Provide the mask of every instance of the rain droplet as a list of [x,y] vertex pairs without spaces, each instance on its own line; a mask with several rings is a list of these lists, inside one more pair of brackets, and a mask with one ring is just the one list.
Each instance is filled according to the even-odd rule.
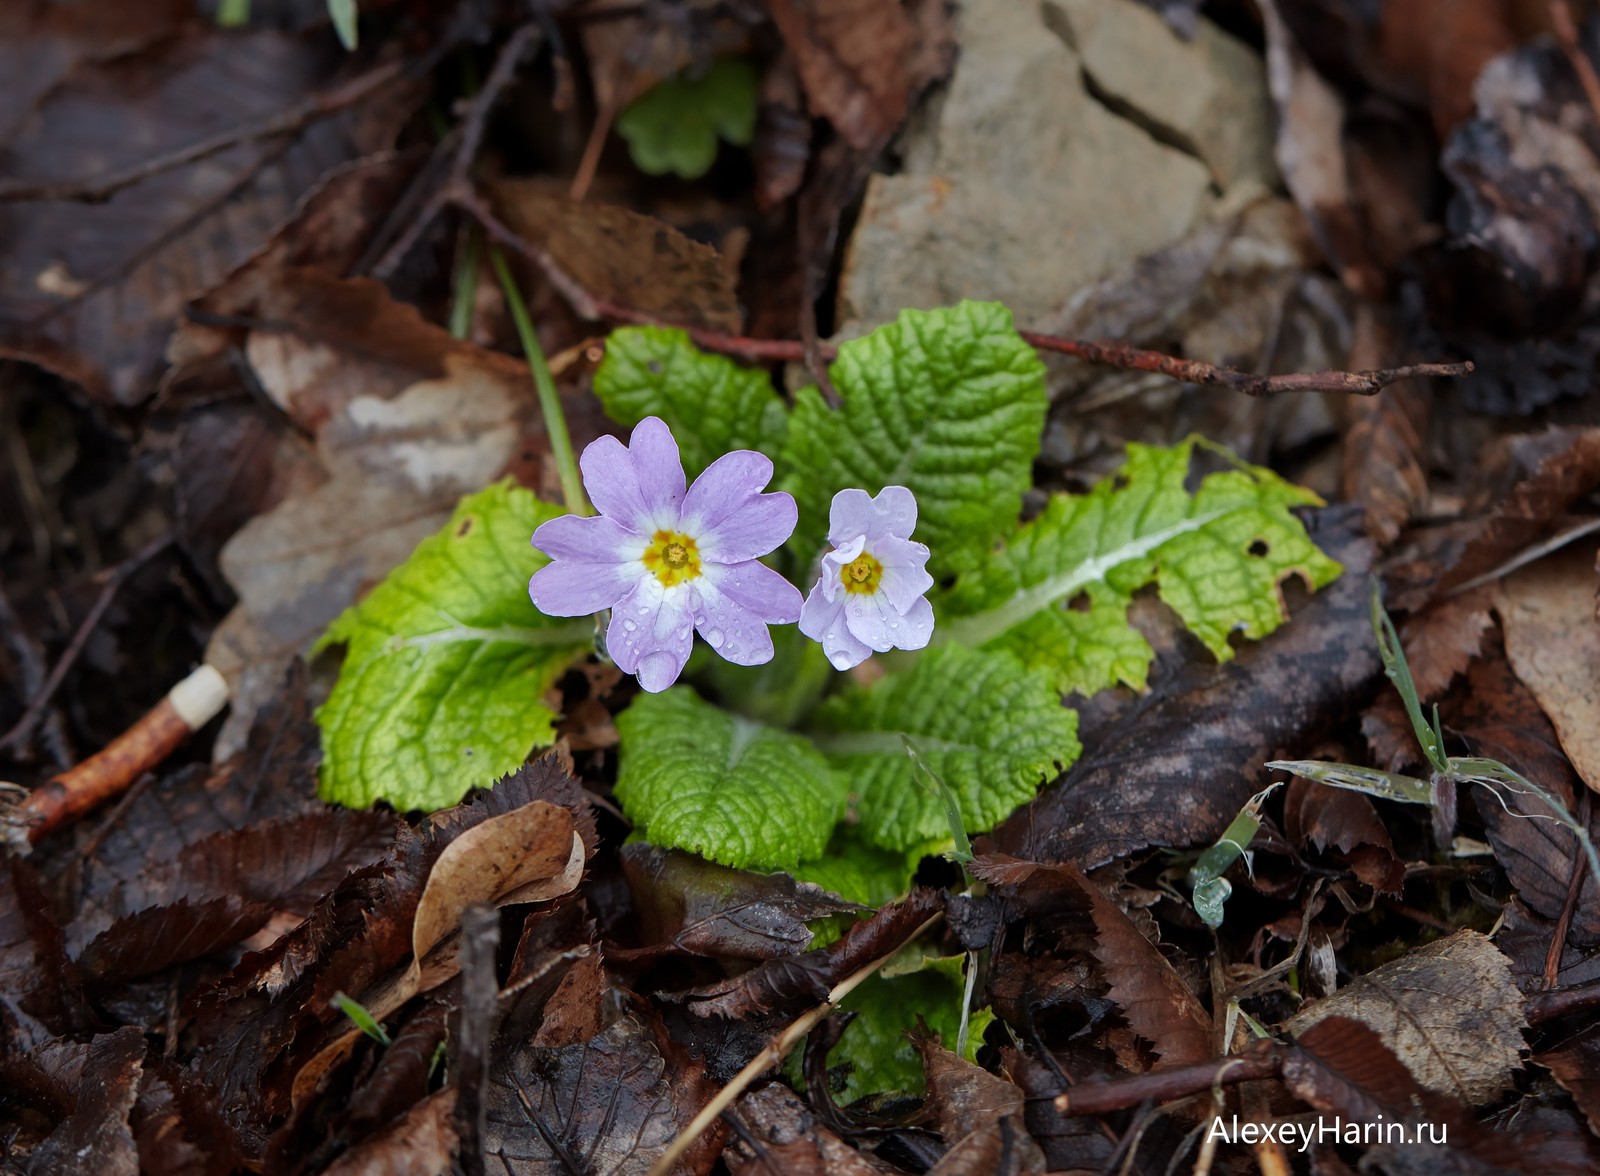
[[830,661],[837,670],[844,671],[851,668],[851,661],[849,655],[841,651],[831,656]]
[[634,621],[625,619],[623,623],[624,630],[628,632],[632,632],[636,630],[637,626]]
[[650,611],[649,605],[642,604],[638,606],[637,611],[641,615],[647,615]]
[[713,647],[721,647],[724,640],[724,634],[719,630],[713,629],[706,635],[707,639]]

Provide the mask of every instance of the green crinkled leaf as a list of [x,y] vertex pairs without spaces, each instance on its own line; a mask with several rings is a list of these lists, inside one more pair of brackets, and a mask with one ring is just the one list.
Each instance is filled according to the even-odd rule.
[[893,850],[907,850],[932,840],[949,841],[950,831],[941,799],[919,783],[902,737],[909,737],[925,760],[955,794],[968,833],[990,829],[1033,796],[1039,784],[1073,762],[1079,754],[1076,713],[1063,707],[1047,673],[1028,669],[1012,654],[946,646],[925,652],[909,671],[890,674],[868,688],[856,688],[829,700],[818,713],[819,745],[856,795],[861,831],[870,841]]
[[915,537],[932,549],[931,569],[936,575],[956,569],[1014,529],[1039,444],[1046,408],[1043,364],[1015,330],[1009,310],[997,303],[964,302],[953,308],[903,312],[896,322],[841,346],[829,374],[843,404],[830,410],[815,387],[798,394],[785,448],[786,485],[800,504],[800,519],[793,543],[805,559],[823,550],[831,501],[837,490],[856,486],[874,494],[888,484],[906,485],[916,494],[920,514]]
[[[1082,496],[1056,495],[1037,519],[1019,529],[1000,552],[963,575],[941,604],[938,639],[1013,651],[1031,666],[1047,669],[1059,690],[1090,694],[1119,682],[1143,689],[1153,651],[1125,619],[1133,593],[1150,583],[1219,660],[1231,658],[1230,633],[1263,638],[1286,620],[1280,582],[1295,573],[1316,589],[1337,577],[1341,566],[1316,548],[1291,508],[1321,503],[1314,493],[1280,479],[1270,471],[1243,463],[1194,436],[1169,449],[1132,445],[1123,469]],[[1206,476],[1192,495],[1184,488],[1197,448],[1223,456],[1232,467]]]
[[868,842],[854,825],[841,825],[822,855],[802,862],[791,872],[798,880],[817,884],[848,901],[876,907],[892,901],[909,890],[912,877],[924,852],[937,852],[944,846],[917,847],[910,851],[890,851]]
[[535,527],[564,512],[507,481],[463,499],[446,528],[421,542],[410,557],[362,600],[335,619],[317,648],[344,643],[348,648],[335,689],[318,713],[324,747],[320,792],[325,800],[361,808],[383,799],[398,809],[439,809],[455,804],[471,787],[489,784],[522,764],[531,750],[552,742],[555,716],[542,695],[574,660],[592,649],[593,623],[589,618],[547,618],[533,607],[526,592],[528,578],[548,561],[529,541]]
[[615,720],[621,739],[616,796],[653,843],[684,849],[731,867],[754,869],[793,869],[801,859],[820,857],[843,810],[847,788],[807,739],[723,711],[702,700],[689,687],[678,686],[656,695],[642,694]]
[[[920,1057],[908,1034],[917,1028],[919,1019],[940,1037],[947,1048],[954,1049],[958,1037],[963,994],[962,957],[933,960],[917,971],[888,978],[875,974],[842,1000],[841,1008],[858,1013],[828,1057],[828,1074],[836,1101],[844,1105],[871,1094],[897,1092],[915,1096],[925,1089],[925,1077]],[[966,1060],[974,1062],[986,1028],[995,1018],[990,1009],[975,1009],[969,1018]]]
[[646,174],[659,175],[672,172],[686,179],[698,179],[715,163],[719,137],[739,147],[751,143],[756,120],[758,75],[753,63],[745,59],[720,59],[699,77],[680,76],[662,81],[632,103],[616,118],[616,130],[626,141],[635,164]]
[[787,411],[765,372],[741,367],[724,357],[701,353],[682,330],[654,327],[625,327],[612,332],[606,342],[605,357],[595,374],[593,388],[607,412],[616,422],[631,427],[652,414],[664,420],[676,436],[688,478],[693,479],[714,459],[734,449],[755,449],[777,457],[786,431]]

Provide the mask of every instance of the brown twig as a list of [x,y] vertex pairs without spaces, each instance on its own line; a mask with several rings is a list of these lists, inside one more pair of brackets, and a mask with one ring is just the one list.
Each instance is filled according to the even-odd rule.
[[[489,115],[515,77],[524,58],[536,44],[541,31],[537,21],[522,25],[509,37],[499,53],[483,86],[466,105],[459,122],[435,149],[435,161],[447,159],[442,178],[404,229],[370,265],[358,265],[358,269],[381,281],[391,276],[440,212],[454,202],[456,192],[467,183],[467,177],[483,140]],[[431,182],[441,169],[431,160],[418,182]]]
[[1215,1060],[1159,1070],[1103,1082],[1081,1083],[1053,1098],[1054,1109],[1059,1113],[1077,1116],[1098,1116],[1140,1105],[1148,1099],[1160,1103],[1206,1092],[1217,1086],[1274,1077],[1278,1074],[1281,1063],[1281,1048],[1272,1040],[1261,1040],[1242,1053]]
[[0,750],[24,743],[31,735],[35,724],[77,659],[115,597],[133,573],[172,543],[172,537],[167,535],[148,544],[105,575],[101,592],[61,656],[17,723],[0,738]]
[[1475,369],[1473,363],[1429,363],[1355,372],[1325,371],[1269,376],[1243,372],[1113,342],[1075,340],[1031,331],[1020,331],[1021,336],[1038,350],[1070,356],[1087,362],[1131,370],[1155,372],[1185,382],[1228,389],[1257,398],[1293,393],[1328,392],[1371,396],[1392,383],[1415,377],[1448,377],[1465,375]]
[[[1575,838],[1574,849],[1574,861],[1563,906],[1553,931],[1545,962],[1544,977],[1546,990],[1557,987],[1560,960],[1580,893],[1588,870],[1587,855],[1575,851],[1579,848]],[[1575,817],[1581,826],[1588,828],[1593,794],[1585,788]]]
[[137,779],[164,761],[181,743],[215,716],[228,701],[228,687],[216,668],[204,664],[172,689],[159,703],[100,752],[31,791],[14,809],[0,816],[0,841],[20,849],[123,793]]
[[1524,1010],[1526,1018],[1531,1025],[1537,1026],[1579,1012],[1593,1011],[1600,1003],[1600,979],[1562,989],[1532,994],[1526,998]]
[[134,165],[91,179],[42,182],[22,181],[0,182],[0,202],[43,201],[68,201],[86,203],[102,203],[129,186],[198,161],[245,142],[296,132],[313,120],[331,115],[356,103],[401,75],[404,62],[392,62],[371,70],[329,90],[318,93],[263,120],[236,127]]
[[1581,44],[1578,31],[1569,6],[1566,0],[1550,0],[1549,8],[1553,29],[1584,91],[1596,119],[1600,121],[1600,78]]

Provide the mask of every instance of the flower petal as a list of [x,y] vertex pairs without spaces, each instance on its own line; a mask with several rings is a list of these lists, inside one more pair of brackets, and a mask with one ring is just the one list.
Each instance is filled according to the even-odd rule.
[[741,665],[757,665],[770,661],[775,653],[766,618],[737,602],[717,587],[715,575],[704,575],[694,582],[696,593],[696,628],[715,652],[730,662]]
[[639,560],[648,542],[644,537],[630,530],[615,520],[604,516],[586,517],[568,514],[552,519],[543,524],[533,533],[532,544],[554,560],[570,560],[588,563],[621,563]]
[[885,486],[876,497],[869,497],[864,489],[852,488],[839,491],[834,497],[830,509],[829,541],[837,547],[856,535],[866,535],[870,540],[886,536],[908,540],[916,525],[917,505],[913,492],[905,486]]
[[899,633],[904,624],[898,611],[891,606],[882,592],[867,594],[847,594],[844,603],[844,611],[850,633],[858,640],[878,652],[885,652],[896,646]]
[[915,650],[925,648],[931,639],[935,624],[934,612],[929,601],[924,598],[918,598],[913,605],[902,617],[902,626],[896,633],[896,646],[904,650]]
[[847,543],[825,554],[820,562],[821,572],[819,583],[825,597],[831,601],[837,598],[843,590],[842,570],[861,555],[866,543],[866,535],[858,535]]
[[829,600],[820,592],[820,583],[805,600],[799,623],[802,633],[821,643],[825,654],[836,669],[847,670],[862,663],[873,651],[849,633],[842,600]]
[[633,590],[639,577],[647,574],[641,566],[632,571],[625,564],[558,560],[537,571],[529,581],[529,595],[538,610],[548,616],[580,616],[612,607]]
[[691,591],[686,584],[665,589],[653,575],[642,575],[630,593],[615,604],[607,634],[608,652],[619,668],[628,673],[636,673],[645,690],[658,693],[676,680],[688,658],[692,645]]
[[723,595],[769,624],[789,624],[798,620],[803,602],[800,591],[780,574],[755,560],[735,564],[703,564],[702,578]]
[[676,442],[664,422],[651,416],[635,427],[629,448],[610,436],[602,436],[585,448],[580,460],[585,489],[597,509],[626,528],[644,535],[677,525],[679,507],[684,496],[684,476]]
[[759,557],[777,548],[792,534],[797,520],[797,507],[788,493],[760,493],[772,478],[773,464],[765,455],[749,450],[735,450],[715,460],[695,481],[685,497],[681,516],[683,527],[698,540],[703,558],[720,563],[734,563]]
[[883,572],[880,582],[880,591],[887,596],[892,607],[901,614],[907,613],[934,584],[933,577],[925,571],[930,552],[924,544],[885,535],[872,542],[871,550],[882,566]]

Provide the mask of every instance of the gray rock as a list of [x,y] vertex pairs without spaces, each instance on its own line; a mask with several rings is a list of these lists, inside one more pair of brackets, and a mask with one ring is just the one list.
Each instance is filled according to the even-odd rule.
[[[1096,18],[1083,17],[1069,0],[1049,0],[1050,24],[1039,5],[1011,0],[960,0],[960,56],[947,91],[904,135],[902,172],[872,177],[857,227],[847,248],[840,288],[842,335],[857,334],[909,307],[948,304],[967,297],[1007,302],[1023,325],[1059,312],[1073,294],[1144,255],[1181,239],[1213,216],[1223,182],[1270,176],[1271,136],[1253,129],[1269,123],[1271,106],[1255,54],[1211,28],[1187,44],[1135,0],[1086,0]],[[1127,49],[1113,69],[1087,68],[1075,44],[1125,44],[1129,27],[1148,42],[1147,83],[1161,93],[1146,103],[1133,75],[1134,52]],[[1172,101],[1184,85],[1203,95],[1210,115],[1186,119]],[[1186,62],[1176,92],[1163,74],[1177,58]],[[1216,138],[1205,128],[1226,113],[1238,122]],[[1182,149],[1185,135],[1202,158]]]

